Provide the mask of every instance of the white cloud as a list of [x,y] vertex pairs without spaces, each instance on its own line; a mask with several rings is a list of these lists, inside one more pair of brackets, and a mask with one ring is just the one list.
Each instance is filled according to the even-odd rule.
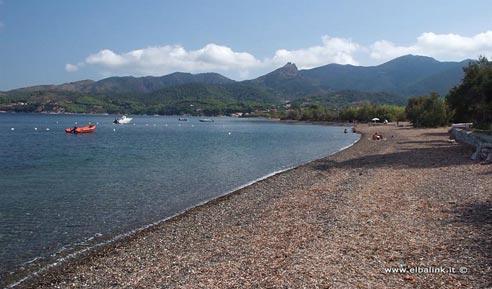
[[382,41],[377,41],[371,46],[370,51],[370,57],[379,60],[389,60],[403,55],[410,54],[417,54],[416,49],[412,47],[397,46],[391,42],[384,40],[380,40]]
[[[126,71],[141,74],[162,74],[177,71],[198,72],[242,70],[261,65],[261,62],[252,55],[244,52],[236,52],[228,47],[215,44],[209,44],[199,50],[189,51],[178,45],[170,46],[171,45],[163,46],[151,47],[135,50],[125,53],[118,54],[108,49],[102,50],[94,54],[88,56],[85,60],[85,64],[98,65],[116,71]],[[75,71],[74,67],[70,66],[71,71]]]
[[105,49],[90,55],[82,63],[65,65],[65,70],[69,72],[75,72],[85,65],[99,66],[106,69],[104,75],[112,74],[108,70],[116,74],[128,73],[134,75],[161,75],[177,71],[197,73],[198,72],[219,72],[234,78],[245,79],[256,73],[270,70],[289,62],[294,62],[301,68],[310,68],[333,62],[347,64],[358,64],[352,54],[359,49],[359,45],[348,39],[333,38],[322,36],[322,45],[309,47],[304,49],[294,50],[281,49],[276,51],[273,57],[259,60],[252,54],[245,52],[237,52],[226,46],[211,43],[198,50],[187,50],[179,45],[169,45],[143,48],[124,53],[117,53],[111,50]]
[[471,37],[467,37],[454,34],[437,34],[430,32],[424,33],[419,36],[414,44],[407,46],[400,46],[388,41],[376,41],[370,48],[370,57],[377,60],[384,61],[389,60],[402,55],[409,54],[413,54],[429,56],[442,60],[462,60],[466,58],[476,58],[480,55],[490,55],[492,52],[492,31],[487,31]]
[[190,52],[191,59],[199,62],[206,66],[210,65],[219,67],[219,68],[227,70],[231,67],[236,68],[242,68],[240,69],[257,66],[261,63],[254,56],[248,53],[242,52],[235,52],[228,47],[214,44],[208,44],[203,48],[197,51]]
[[348,64],[352,64],[356,65],[358,64],[353,55],[356,52],[361,48],[359,44],[353,42],[349,39],[339,38],[332,38],[326,35],[322,37],[322,46],[314,46],[297,50],[291,50],[281,49],[276,51],[274,56],[270,61],[278,65],[284,64],[287,62],[294,62],[300,68],[311,68],[331,63]]
[[112,51],[107,49],[103,50],[102,50],[95,54],[90,55],[86,59],[86,63],[91,64],[97,64],[102,65],[108,67],[115,67],[113,68],[119,67],[129,62],[130,61],[130,57],[134,55],[134,53],[130,52],[131,53],[127,53],[127,58],[124,57],[116,54]]
[[359,45],[348,39],[338,38],[331,38],[327,36],[322,36],[322,46],[315,46],[297,50],[291,50],[281,49],[276,51],[273,57],[260,60],[250,53],[244,52],[237,52],[226,46],[211,43],[198,50],[187,50],[179,45],[171,45],[143,48],[124,53],[117,53],[109,49],[105,49],[90,55],[83,62],[76,65],[72,64],[67,64],[64,69],[69,72],[74,72],[86,64],[106,68],[105,74],[107,75],[109,70],[116,74],[126,73],[136,75],[161,75],[177,71],[197,73],[198,72],[217,72],[238,78],[244,79],[257,72],[267,71],[283,65],[288,62],[294,62],[301,68],[310,68],[330,63],[357,64],[352,54],[359,49]]
[[68,72],[74,72],[79,70],[79,67],[76,65],[70,64],[66,64],[65,66],[65,70]]
[[128,74],[137,76],[144,75],[162,75],[178,71],[195,73],[206,72],[218,72],[234,79],[242,79],[253,78],[279,67],[288,62],[294,62],[302,70],[332,63],[358,65],[378,64],[406,54],[412,54],[430,56],[439,60],[458,61],[468,58],[476,58],[480,55],[492,56],[492,31],[487,31],[470,37],[462,36],[455,34],[438,34],[430,32],[421,34],[412,45],[398,45],[387,40],[379,40],[368,46],[364,46],[355,42],[348,38],[341,38],[326,36],[321,36],[321,45],[307,47],[295,50],[283,49],[276,50],[272,56],[260,60],[250,53],[246,52],[238,52],[229,47],[212,43],[208,44],[198,50],[188,50],[179,45],[170,45],[150,47],[119,53],[106,49],[90,55],[83,61],[76,64],[66,64],[65,71],[74,72],[79,70],[84,66],[93,66],[104,76]]

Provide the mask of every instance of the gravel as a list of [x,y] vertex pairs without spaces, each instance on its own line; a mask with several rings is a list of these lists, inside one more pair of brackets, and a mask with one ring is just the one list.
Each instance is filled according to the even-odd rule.
[[[492,167],[468,159],[473,149],[465,145],[449,142],[446,128],[422,129],[384,125],[377,126],[359,125],[358,130],[362,132],[361,140],[351,148],[328,157],[279,174],[193,209],[179,216],[44,272],[38,277],[19,284],[20,288],[256,288],[492,288]],[[431,270],[442,267],[455,273],[388,273],[385,269],[399,269]],[[376,130],[386,139],[374,141],[369,138]]]

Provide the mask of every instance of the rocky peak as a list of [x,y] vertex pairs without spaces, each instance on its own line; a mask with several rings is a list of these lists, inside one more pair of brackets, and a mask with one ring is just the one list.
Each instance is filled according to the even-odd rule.
[[280,68],[274,71],[273,73],[283,78],[293,78],[298,76],[299,75],[299,71],[297,67],[294,63],[288,62],[287,64]]

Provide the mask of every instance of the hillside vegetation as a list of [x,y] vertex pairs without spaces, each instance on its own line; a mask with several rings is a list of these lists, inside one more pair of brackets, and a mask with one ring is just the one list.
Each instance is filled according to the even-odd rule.
[[440,62],[428,57],[407,55],[393,60],[378,66],[368,67],[332,64],[307,70],[299,70],[293,62],[256,79],[237,82],[216,73],[191,74],[178,72],[159,77],[110,77],[99,81],[85,80],[59,85],[42,85],[17,89],[0,94],[0,111],[9,111],[71,113],[122,113],[145,114],[179,114],[216,115],[237,112],[243,113],[262,112],[277,114],[292,108],[306,108],[316,105],[331,110],[341,109],[347,105],[358,105],[366,103],[379,104],[404,105],[408,97],[436,92],[445,95],[453,86],[457,85],[463,76],[462,68],[469,62]]

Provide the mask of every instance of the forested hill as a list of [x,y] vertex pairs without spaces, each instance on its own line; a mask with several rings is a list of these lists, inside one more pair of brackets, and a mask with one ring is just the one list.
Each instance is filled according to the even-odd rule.
[[129,93],[142,94],[156,91],[164,88],[182,85],[191,83],[214,84],[224,84],[236,82],[217,73],[209,73],[195,74],[176,72],[168,75],[157,77],[152,76],[140,77],[127,76],[123,77],[109,77],[96,82],[91,80],[86,80],[58,85],[43,85],[23,88],[11,91],[11,93],[22,92],[37,92],[41,91],[62,92],[69,92],[91,94],[114,94]]
[[284,98],[291,99],[303,98],[307,95],[322,95],[329,92],[349,90],[364,92],[382,92],[403,98],[435,92],[444,95],[454,86],[458,84],[463,76],[463,68],[468,64],[469,60],[458,62],[440,62],[430,57],[407,55],[395,59],[380,65],[367,67],[348,65],[331,64],[307,70],[298,70],[295,64],[290,63],[270,73],[253,80],[244,82],[250,85],[269,88],[281,94]]
[[42,85],[17,89],[0,94],[0,111],[22,111],[122,113],[157,113],[161,114],[194,113],[222,114],[232,111],[250,111],[282,106],[285,102],[307,103],[314,100],[318,103],[328,107],[337,108],[351,103],[368,102],[375,103],[404,104],[407,97],[438,92],[443,96],[455,85],[459,83],[464,75],[462,69],[470,61],[454,62],[441,62],[429,57],[406,55],[380,65],[368,67],[332,64],[300,71],[294,63],[289,63],[282,67],[255,79],[238,82],[216,73],[191,74],[178,72],[159,77],[148,76],[144,77],[110,77],[99,81],[85,80],[59,85]]
[[299,75],[311,83],[315,83],[320,87],[335,90],[340,90],[349,89],[368,92],[386,92],[399,96],[406,97],[437,92],[444,96],[453,86],[458,84],[464,75],[462,68],[468,64],[471,60],[467,60],[460,62],[440,62],[430,57],[407,55],[392,60],[381,65],[368,67],[332,64],[308,70],[300,70]]

